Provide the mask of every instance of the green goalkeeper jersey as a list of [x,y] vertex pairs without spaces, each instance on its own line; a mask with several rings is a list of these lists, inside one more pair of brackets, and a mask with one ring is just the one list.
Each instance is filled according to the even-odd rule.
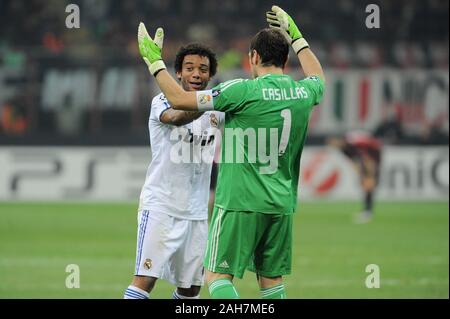
[[309,118],[314,105],[320,103],[324,90],[324,84],[320,78],[313,76],[296,82],[289,75],[267,75],[251,80],[238,79],[219,84],[211,91],[214,110],[225,112],[225,125],[222,140],[222,152],[215,201],[215,205],[225,210],[240,211],[250,211],[271,214],[292,214],[296,207],[300,164],[300,160],[307,133]]

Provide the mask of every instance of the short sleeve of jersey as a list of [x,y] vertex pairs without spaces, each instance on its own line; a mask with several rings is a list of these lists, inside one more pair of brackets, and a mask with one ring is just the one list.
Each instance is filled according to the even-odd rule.
[[218,119],[218,125],[219,127],[223,127],[225,122],[225,113],[221,112],[215,112],[216,116]]
[[159,95],[155,97],[152,101],[151,110],[151,117],[155,120],[159,122],[160,122],[160,118],[163,112],[170,108],[170,105],[169,105],[167,100],[163,94],[159,94]]
[[325,86],[323,80],[319,77],[315,76],[311,76],[297,82],[305,88],[308,95],[312,101],[314,106],[318,104],[322,101],[324,93]]
[[246,102],[249,97],[248,80],[239,79],[235,79],[219,84],[213,88],[212,92],[214,109],[218,111],[225,112],[236,112],[240,111]]

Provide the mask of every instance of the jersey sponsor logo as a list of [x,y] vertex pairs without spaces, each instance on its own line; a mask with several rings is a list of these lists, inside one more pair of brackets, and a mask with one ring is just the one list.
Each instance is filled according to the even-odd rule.
[[214,98],[220,95],[221,94],[221,90],[219,88],[218,90],[216,89],[212,91],[212,97]]
[[195,134],[196,130],[192,130],[185,128],[178,128],[171,131],[170,140],[175,142],[170,149],[170,159],[174,164],[185,163],[204,163],[211,164],[214,158],[215,151],[214,142],[216,139],[216,134],[220,134],[220,131],[216,128],[211,127]]
[[204,146],[209,145],[213,143],[215,139],[215,135],[207,133],[203,135],[197,135],[193,133],[190,129],[187,129],[185,136],[184,134],[183,142],[189,143],[191,144]]

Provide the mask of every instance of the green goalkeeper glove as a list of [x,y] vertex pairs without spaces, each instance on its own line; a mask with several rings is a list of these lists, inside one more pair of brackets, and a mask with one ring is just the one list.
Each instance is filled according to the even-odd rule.
[[155,35],[154,40],[150,37],[146,29],[145,25],[141,22],[138,29],[138,39],[139,49],[140,53],[148,67],[151,74],[156,76],[158,72],[166,68],[161,56],[164,38],[164,32],[162,28],[158,28]]
[[271,11],[266,13],[266,18],[270,28],[275,29],[282,33],[288,42],[293,48],[297,55],[302,49],[309,47],[309,45],[305,39],[296,25],[294,21],[284,10],[277,6],[272,6]]

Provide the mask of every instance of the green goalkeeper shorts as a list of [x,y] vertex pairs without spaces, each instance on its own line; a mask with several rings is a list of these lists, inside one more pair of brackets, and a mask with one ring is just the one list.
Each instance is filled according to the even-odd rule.
[[227,274],[242,278],[246,269],[262,276],[271,278],[291,274],[292,244],[292,223],[293,215],[266,214],[255,212],[228,211],[215,206],[210,226],[204,266],[211,272]]

